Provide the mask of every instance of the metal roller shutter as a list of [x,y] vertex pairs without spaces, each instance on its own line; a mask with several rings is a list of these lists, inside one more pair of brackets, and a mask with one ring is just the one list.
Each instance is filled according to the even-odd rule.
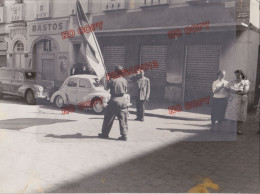
[[124,68],[126,65],[125,61],[126,55],[126,50],[125,46],[104,46],[104,53],[105,67],[106,65],[107,72],[113,72],[114,70],[114,66],[118,65],[122,65]]
[[257,71],[256,80],[255,95],[255,104],[257,104],[259,100],[260,92],[260,88],[259,90],[258,86],[260,83],[260,45],[259,47],[258,54],[258,58]]
[[161,99],[163,100],[165,96],[165,92],[166,72],[166,63],[167,59],[168,47],[164,45],[156,45],[158,46],[150,45],[143,45],[141,48],[141,62],[139,63],[143,64],[147,62],[152,62],[153,60],[157,60],[158,64],[158,68],[150,69],[145,72],[145,76],[149,78],[150,79],[151,87],[151,97],[149,98],[156,99]]
[[202,97],[211,96],[212,94],[212,82],[216,80],[217,78],[216,74],[219,69],[219,64],[221,49],[221,45],[188,45],[186,48],[186,64],[185,87],[185,91],[184,102],[197,99]]

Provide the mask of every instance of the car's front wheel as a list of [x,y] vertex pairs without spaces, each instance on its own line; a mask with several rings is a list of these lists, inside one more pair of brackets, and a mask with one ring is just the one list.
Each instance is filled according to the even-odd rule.
[[63,96],[57,96],[55,102],[55,103],[58,108],[62,108],[64,105],[64,101],[62,97]]
[[92,105],[92,109],[96,114],[100,114],[103,113],[104,109],[102,101],[100,102],[99,100],[95,100],[97,101],[94,101]]
[[31,105],[35,105],[36,104],[36,100],[34,94],[34,92],[30,89],[26,92],[25,97],[25,99],[27,103],[27,104]]

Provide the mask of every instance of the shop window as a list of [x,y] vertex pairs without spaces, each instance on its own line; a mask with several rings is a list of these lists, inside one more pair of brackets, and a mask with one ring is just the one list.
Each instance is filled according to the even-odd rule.
[[106,0],[104,1],[103,2],[103,10],[106,11],[111,10],[115,10],[126,9],[126,7],[125,0]]

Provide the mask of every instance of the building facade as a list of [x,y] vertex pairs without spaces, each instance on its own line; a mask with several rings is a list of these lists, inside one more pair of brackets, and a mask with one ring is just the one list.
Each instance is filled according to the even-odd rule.
[[[251,83],[249,98],[249,104],[253,104],[259,96],[258,85],[260,77],[259,63],[259,2],[255,0],[79,0],[90,19],[90,23],[97,23],[102,22],[102,30],[95,32],[103,54],[107,71],[113,71],[114,65],[120,64],[127,68],[156,60],[158,64],[158,68],[146,71],[146,75],[151,81],[151,99],[181,103],[189,100],[211,95],[211,83],[217,79],[216,73],[218,69],[226,69],[228,81],[235,79],[233,72],[237,69],[241,69],[245,71]],[[70,75],[70,71],[74,64],[79,63],[85,64],[81,38],[77,32],[78,28],[76,14],[76,0],[0,0],[0,66],[30,69],[43,72],[48,80],[53,80],[58,87]],[[74,37],[63,39],[61,33],[72,29],[76,32]]]
[[[93,22],[103,20],[103,27],[102,31],[96,32],[104,57],[108,71],[112,71],[115,64],[120,64],[127,68],[139,64],[156,60],[158,61],[158,68],[147,71],[145,75],[151,79],[151,95],[153,99],[182,103],[189,100],[211,95],[211,85],[213,81],[217,79],[216,72],[220,69],[224,69],[228,72],[226,77],[229,81],[235,79],[234,70],[241,69],[245,71],[251,83],[249,98],[249,103],[253,105],[256,92],[256,85],[257,59],[259,55],[259,3],[255,0],[207,0],[127,0],[105,0],[101,1],[91,1],[91,7],[90,11],[92,16]],[[209,22],[209,26],[204,27],[197,32],[189,32],[187,28],[204,22]],[[183,33],[181,36],[175,36],[175,38],[168,34],[176,30]]]
[[[77,63],[77,50],[80,50],[81,43],[78,32],[74,37],[66,39],[62,39],[61,33],[72,29],[76,31],[78,27],[77,26],[76,13],[75,9],[77,0],[10,0],[6,1],[2,0],[0,12],[0,62],[0,66],[7,66],[17,68],[31,69],[36,71],[43,72],[47,80],[55,81],[55,84],[59,86],[70,74],[70,70],[73,64]],[[88,1],[82,0],[81,3],[88,10]]]

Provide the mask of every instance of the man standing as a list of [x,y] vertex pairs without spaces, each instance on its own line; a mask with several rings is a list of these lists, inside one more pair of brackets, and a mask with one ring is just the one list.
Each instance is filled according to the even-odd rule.
[[148,101],[150,94],[150,80],[146,77],[144,75],[144,71],[142,70],[140,70],[140,73],[136,74],[135,78],[134,79],[136,82],[136,100],[137,118],[134,120],[144,121],[144,118],[145,106],[144,106],[146,101]]
[[100,138],[108,138],[111,129],[116,115],[119,121],[121,137],[117,138],[120,140],[126,141],[127,139],[128,126],[127,121],[127,112],[128,114],[127,100],[124,96],[127,92],[127,83],[126,79],[122,77],[123,66],[118,65],[115,67],[115,71],[121,76],[118,78],[114,79],[112,78],[107,84],[107,88],[105,89],[110,89],[111,98],[108,103],[108,106],[106,107],[103,124],[102,129],[102,133],[98,134]]

